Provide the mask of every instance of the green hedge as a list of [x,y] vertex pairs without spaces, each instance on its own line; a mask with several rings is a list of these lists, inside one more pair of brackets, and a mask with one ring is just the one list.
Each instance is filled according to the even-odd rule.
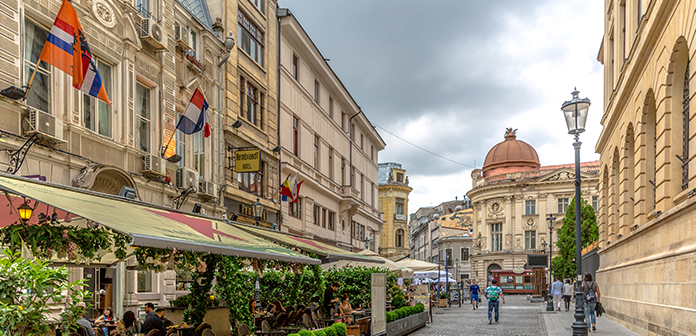
[[311,331],[305,330],[301,330],[297,333],[289,334],[288,336],[347,336],[347,329],[346,324],[342,323],[335,323],[329,327],[319,330]]
[[332,268],[323,272],[325,282],[327,287],[335,281],[341,285],[335,294],[335,298],[341,298],[343,294],[347,294],[353,307],[368,307],[371,303],[371,273],[386,273],[387,300],[391,299],[401,292],[399,288],[396,284],[398,276],[396,271],[390,271],[384,267],[342,267],[340,268]]
[[408,306],[386,313],[386,317],[387,323],[390,323],[398,320],[424,311],[424,304],[419,303],[414,306]]

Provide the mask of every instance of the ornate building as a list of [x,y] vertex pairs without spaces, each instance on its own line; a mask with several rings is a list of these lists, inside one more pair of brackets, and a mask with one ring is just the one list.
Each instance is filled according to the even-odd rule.
[[379,187],[378,201],[379,209],[383,214],[385,223],[381,232],[380,237],[379,253],[384,257],[395,260],[408,256],[408,237],[407,220],[409,195],[412,190],[408,185],[408,178],[405,174],[406,172],[399,163],[389,162],[389,163],[379,163],[379,173],[378,177]]
[[366,249],[375,250],[380,244],[378,240],[383,223],[377,200],[378,154],[386,145],[363,112],[297,20],[288,9],[280,9],[280,86],[282,94],[280,100],[280,166],[282,178],[295,175],[303,182],[298,203],[282,202],[282,231],[313,238],[322,242],[355,251]]
[[695,17],[694,1],[605,1],[605,31],[598,58],[604,65],[604,106],[602,122],[603,128],[595,150],[601,155],[601,170],[599,224],[600,267],[596,274],[601,287],[602,303],[611,318],[642,335],[691,335],[696,329],[696,306],[694,277],[696,273],[696,232],[693,228],[696,208],[696,159],[696,128],[690,102],[693,96],[691,83],[695,67],[689,64],[695,49],[693,42],[696,29],[692,24]]
[[446,201],[434,207],[427,207],[419,208],[415,213],[411,214],[408,226],[409,238],[409,254],[411,258],[434,263],[440,262],[444,266],[445,256],[438,246],[438,242],[441,238],[459,235],[469,232],[472,221],[471,210],[468,206],[468,201],[460,201],[455,199],[454,201]]
[[[496,145],[488,152],[482,169],[475,169],[472,173],[472,189],[467,193],[473,208],[473,249],[471,257],[471,266],[472,278],[478,281],[487,281],[489,271],[499,269],[510,269],[526,266],[528,254],[542,253],[542,244],[551,242],[554,251],[558,251],[554,244],[557,240],[556,230],[560,227],[562,218],[574,195],[574,164],[546,166],[541,166],[535,148],[516,138],[516,130],[509,128],[506,132],[504,141]],[[581,162],[582,188],[583,197],[597,209],[598,195],[596,188],[598,182],[599,162]],[[547,219],[552,213],[556,219],[553,237],[549,240]]]

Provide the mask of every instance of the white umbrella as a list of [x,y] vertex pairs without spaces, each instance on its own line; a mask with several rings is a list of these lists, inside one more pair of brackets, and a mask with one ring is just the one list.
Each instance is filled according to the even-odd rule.
[[398,265],[404,267],[411,268],[414,272],[429,271],[437,271],[439,265],[423,261],[412,259],[403,259],[395,263]]
[[322,270],[327,270],[332,268],[351,267],[385,267],[391,271],[398,271],[398,277],[405,277],[409,278],[413,276],[413,272],[410,268],[398,265],[394,262],[386,258],[384,258],[373,252],[368,250],[365,250],[357,253],[378,260],[384,261],[384,263],[377,262],[362,261],[342,260],[335,262],[325,264],[321,264]]

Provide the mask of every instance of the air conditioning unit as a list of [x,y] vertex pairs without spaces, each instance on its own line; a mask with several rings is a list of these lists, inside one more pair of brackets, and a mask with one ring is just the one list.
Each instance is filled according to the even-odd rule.
[[184,26],[178,25],[176,27],[175,25],[176,39],[177,43],[183,50],[187,50],[192,49],[192,48],[189,43],[190,43],[190,33],[188,29]]
[[140,37],[149,43],[154,47],[158,49],[167,49],[167,39],[162,28],[156,21],[151,18],[147,18],[142,20],[142,25]]
[[209,196],[217,197],[218,191],[218,186],[216,183],[208,181],[200,181],[200,184],[199,193],[204,194],[211,195]]
[[156,155],[147,155],[144,157],[145,165],[145,171],[153,171],[160,174],[165,175],[167,174],[166,169],[166,159],[160,157]]
[[32,134],[37,132],[57,140],[63,140],[63,120],[45,112],[33,109],[29,109],[29,116],[30,130],[26,133]]
[[195,170],[189,169],[181,166],[177,172],[177,187],[186,189],[192,187],[197,190],[199,185],[198,180],[199,179],[198,174]]

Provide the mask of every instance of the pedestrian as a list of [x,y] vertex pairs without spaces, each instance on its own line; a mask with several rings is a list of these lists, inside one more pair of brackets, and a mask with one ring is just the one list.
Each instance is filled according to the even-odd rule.
[[552,285],[552,289],[553,301],[554,305],[553,306],[555,310],[560,311],[561,309],[561,304],[563,285],[561,281],[557,278],[555,278],[555,280],[553,284]]
[[588,326],[588,332],[590,329],[590,321],[591,323],[591,330],[596,332],[596,322],[595,311],[597,303],[600,302],[600,290],[599,286],[593,279],[592,275],[589,272],[584,274],[584,280],[582,284],[582,291],[584,295],[584,299],[585,320]]
[[471,295],[471,301],[473,309],[474,310],[479,307],[478,306],[479,300],[479,295],[480,289],[475,280],[473,280],[472,284],[469,288],[469,292]]
[[492,285],[485,290],[484,294],[488,300],[488,313],[489,325],[492,324],[492,311],[495,310],[495,322],[499,324],[499,299],[502,299],[503,304],[505,304],[505,301],[502,289],[497,286],[497,280],[492,280]]
[[330,316],[330,311],[335,305],[340,304],[340,299],[336,296],[335,292],[340,288],[340,284],[337,282],[333,282],[330,287],[326,287],[324,294],[323,307],[325,314]]
[[570,307],[570,302],[573,295],[573,287],[571,283],[570,279],[565,279],[565,283],[563,286],[563,295],[565,303],[565,311],[568,312]]

